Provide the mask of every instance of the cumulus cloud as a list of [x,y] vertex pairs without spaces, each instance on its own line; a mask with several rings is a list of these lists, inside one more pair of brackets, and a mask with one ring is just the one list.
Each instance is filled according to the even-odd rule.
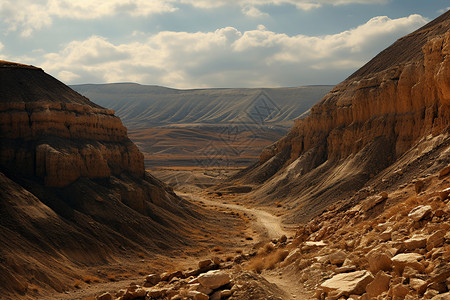
[[376,17],[357,27],[337,34],[322,36],[288,35],[271,31],[260,25],[258,29],[242,32],[230,26],[210,32],[178,32],[166,31],[126,44],[116,44],[100,36],[93,36],[83,41],[75,41],[68,44],[58,52],[45,55],[45,63],[41,65],[45,70],[69,83],[132,81],[147,84],[156,84],[179,88],[210,87],[237,87],[276,86],[335,83],[336,77],[342,80],[353,71],[396,39],[414,30],[428,21],[419,15],[413,15],[404,18],[392,19],[382,16]]
[[437,13],[442,14],[448,11],[449,9],[450,11],[450,7],[446,7],[448,8],[444,8],[437,11],[439,12]]
[[131,16],[147,16],[153,14],[172,12],[178,9],[172,5],[173,0],[154,0],[150,1],[144,0],[114,0],[102,1],[80,0],[2,0],[0,3],[0,17],[3,22],[7,24],[8,31],[20,31],[22,36],[27,37],[31,35],[34,30],[38,30],[46,26],[50,26],[55,18],[84,19],[94,19],[121,14],[127,14]]
[[268,14],[261,11],[257,8],[253,6],[246,6],[248,7],[243,7],[241,11],[246,15],[253,18],[267,17],[268,15]]
[[259,6],[290,4],[296,6],[298,9],[306,11],[326,5],[367,4],[384,4],[389,0],[213,0],[134,0],[113,0],[103,1],[81,0],[2,0],[0,3],[0,22],[6,23],[7,31],[19,31],[23,37],[29,37],[34,31],[50,26],[55,18],[82,19],[97,19],[108,16],[114,16],[120,14],[126,14],[132,16],[148,16],[154,14],[169,13],[178,10],[179,4],[187,4],[199,9],[210,9],[225,6],[235,6],[241,9],[242,13],[247,16],[254,18],[258,18],[268,16],[268,14],[260,10]]

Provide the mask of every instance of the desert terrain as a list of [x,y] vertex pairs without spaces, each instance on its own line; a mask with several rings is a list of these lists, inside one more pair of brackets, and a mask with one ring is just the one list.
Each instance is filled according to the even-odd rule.
[[[0,261],[1,299],[146,299],[237,299],[360,299],[424,299],[441,300],[450,298],[450,12],[446,12],[423,27],[401,38],[324,95],[317,103],[285,118],[284,113],[263,115],[263,122],[248,130],[250,121],[242,122],[242,110],[248,118],[257,106],[224,109],[224,115],[200,113],[201,109],[170,105],[168,109],[141,100],[121,102],[122,94],[103,96],[114,100],[110,106],[87,99],[87,91],[97,86],[81,86],[76,92],[39,68],[5,61],[0,62],[0,155]],[[260,103],[261,90],[180,91],[157,87],[139,87],[160,94],[187,93],[194,97],[214,93],[245,93],[252,103]],[[271,92],[301,94],[304,88],[264,90],[263,97],[276,98]],[[243,135],[226,140],[219,137],[229,127]],[[100,86],[127,90],[137,88],[134,84]],[[283,134],[281,124],[294,120],[294,124]],[[149,107],[162,112],[161,119],[148,111]],[[209,146],[214,137],[220,141],[220,146]],[[170,117],[174,118],[167,124],[153,125]],[[264,132],[253,135],[263,123]],[[246,140],[257,140],[250,148]]]

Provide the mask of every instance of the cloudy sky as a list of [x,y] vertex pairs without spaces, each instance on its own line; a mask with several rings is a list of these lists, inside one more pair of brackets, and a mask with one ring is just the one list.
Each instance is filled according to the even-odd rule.
[[413,31],[449,9],[449,0],[189,0],[0,0],[0,59],[20,62],[41,67],[47,72],[68,84],[119,82],[134,82],[180,88],[225,87],[265,87],[296,86],[312,84],[337,84],[379,52],[400,37]]

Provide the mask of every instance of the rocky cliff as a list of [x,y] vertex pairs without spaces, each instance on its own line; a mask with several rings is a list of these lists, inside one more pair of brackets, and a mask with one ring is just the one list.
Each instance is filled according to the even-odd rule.
[[450,11],[416,31],[400,39],[373,59],[343,82],[338,85],[317,104],[313,106],[308,116],[297,121],[288,135],[263,151],[260,157],[260,163],[244,172],[247,176],[240,180],[249,183],[265,183],[256,195],[261,201],[269,202],[267,193],[274,197],[295,200],[302,208],[304,217],[316,214],[338,198],[345,198],[349,192],[359,189],[373,177],[397,160],[419,142],[439,136],[447,137],[449,132],[450,106]]
[[198,227],[205,222],[204,211],[177,196],[170,188],[144,170],[143,156],[127,136],[127,131],[113,111],[105,109],[93,103],[38,68],[9,62],[0,62],[0,282],[0,299],[17,299],[17,294],[34,299],[38,297],[42,287],[46,292],[53,290],[63,292],[90,267],[98,268],[121,261],[129,264],[138,253],[140,258],[161,253],[165,253],[191,245],[198,234]]
[[75,181],[81,176],[91,178],[105,178],[126,171],[138,177],[143,177],[144,173],[143,156],[128,138],[126,129],[112,111],[96,105],[47,74],[42,69],[6,62],[0,62],[0,93],[2,97],[0,101],[0,166],[28,176],[35,176],[43,179],[46,186],[63,187]]

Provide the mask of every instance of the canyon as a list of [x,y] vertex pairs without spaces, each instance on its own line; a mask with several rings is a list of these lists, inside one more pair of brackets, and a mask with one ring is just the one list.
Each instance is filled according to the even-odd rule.
[[[450,198],[450,12],[446,12],[420,29],[398,40],[334,88],[307,112],[301,114],[287,134],[262,150],[258,160],[252,165],[214,181],[214,185],[188,190],[175,190],[144,170],[144,156],[128,137],[127,131],[113,111],[95,104],[36,67],[7,62],[0,62],[1,93],[0,108],[0,192],[1,200],[0,295],[6,299],[151,299],[360,299],[426,299],[441,300],[450,298]],[[126,104],[120,104],[126,120]],[[158,86],[159,93],[170,92]]]

